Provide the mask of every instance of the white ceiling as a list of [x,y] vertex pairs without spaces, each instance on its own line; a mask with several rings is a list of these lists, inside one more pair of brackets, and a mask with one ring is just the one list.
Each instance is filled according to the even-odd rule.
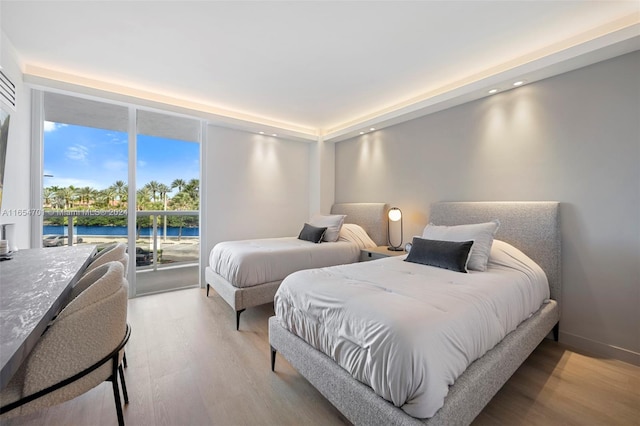
[[584,36],[619,20],[639,26],[640,1],[340,1],[256,2],[190,1],[0,1],[1,28],[16,49],[26,73],[53,71],[214,107],[224,115],[262,122],[271,121],[285,128],[301,128],[305,132],[322,134],[369,123],[371,119],[429,98],[430,94],[441,94],[465,81],[527,63],[517,60],[537,52],[555,53],[554,46],[571,47],[572,41],[585,42]]

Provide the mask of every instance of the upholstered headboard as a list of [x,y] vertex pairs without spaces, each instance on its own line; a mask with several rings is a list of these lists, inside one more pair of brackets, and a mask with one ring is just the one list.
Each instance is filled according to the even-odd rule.
[[561,236],[559,218],[559,202],[442,202],[432,204],[429,221],[438,225],[452,225],[478,223],[486,222],[495,219],[500,220],[500,226],[496,234],[495,238],[509,243],[518,248],[540,265],[545,272],[549,282],[551,298],[560,303],[561,293]]
[[388,204],[384,203],[340,203],[332,205],[331,214],[346,214],[345,223],[354,223],[360,225],[369,235],[374,242],[379,246],[387,244],[387,218]]

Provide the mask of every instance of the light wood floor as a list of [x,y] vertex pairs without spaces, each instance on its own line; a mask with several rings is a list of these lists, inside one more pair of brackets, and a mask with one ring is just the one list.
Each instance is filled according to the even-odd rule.
[[[288,365],[282,357],[278,357],[275,374],[270,371],[267,318],[273,314],[273,306],[264,306],[247,310],[241,316],[241,331],[235,332],[235,316],[230,307],[213,292],[208,299],[202,289],[190,289],[136,298],[130,301],[129,319],[133,332],[127,348],[128,367],[125,372],[130,400],[125,409],[126,425],[334,425],[349,424],[334,407]],[[640,417],[640,368],[622,362],[586,356],[551,341],[544,341],[478,417],[473,425],[638,425]],[[104,383],[86,394],[64,404],[30,415],[5,421],[2,425],[117,425],[110,383]]]

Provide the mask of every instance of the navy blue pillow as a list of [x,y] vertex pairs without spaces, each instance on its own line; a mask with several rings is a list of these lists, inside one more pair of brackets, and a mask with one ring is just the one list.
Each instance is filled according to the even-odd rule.
[[322,240],[327,229],[326,227],[315,227],[307,223],[305,223],[298,237],[298,239],[309,241],[315,243],[320,243]]
[[467,264],[473,241],[458,242],[431,240],[414,237],[411,250],[405,260],[405,261],[443,268],[459,272],[467,273]]

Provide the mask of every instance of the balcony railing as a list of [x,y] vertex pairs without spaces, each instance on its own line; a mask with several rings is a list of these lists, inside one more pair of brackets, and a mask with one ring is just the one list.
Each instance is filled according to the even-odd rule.
[[[174,216],[198,216],[199,212],[195,210],[145,210],[136,212],[136,218],[151,217],[151,232],[149,236],[150,240],[148,245],[149,251],[144,248],[144,236],[136,235],[136,264],[139,269],[150,269],[157,270],[162,261],[176,265],[193,265],[198,263],[199,255],[199,225],[197,236],[177,236],[179,243],[175,243],[176,237],[170,236],[173,251],[161,250],[160,238],[167,243],[167,217]],[[57,236],[57,240],[51,245],[73,245],[91,238],[95,239],[93,235],[74,235],[74,217],[98,216],[107,216],[112,217],[117,216],[124,217],[128,216],[127,210],[111,210],[106,214],[99,211],[71,210],[62,211],[44,211],[44,218],[61,217],[66,217],[67,236]],[[119,235],[117,236],[104,236],[108,241],[127,240],[127,235]],[[152,254],[151,259],[147,259],[147,254]],[[134,257],[130,252],[130,258],[132,262]],[[185,231],[193,228],[184,227]]]

